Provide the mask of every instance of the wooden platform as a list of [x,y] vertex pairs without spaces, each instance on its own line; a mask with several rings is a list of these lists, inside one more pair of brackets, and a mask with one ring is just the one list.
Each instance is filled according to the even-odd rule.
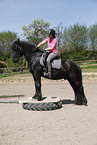
[[20,100],[19,103],[56,103],[60,101],[60,98],[58,97],[42,97],[44,98],[40,101],[38,101],[31,98],[33,97],[31,97],[25,100]]
[[0,103],[15,103],[22,104],[23,109],[27,110],[36,111],[46,111],[58,109],[62,107],[62,102],[60,98],[58,97],[42,97],[44,98],[40,101],[39,101],[32,99],[32,97],[25,100],[21,100],[17,101],[13,100],[8,100],[0,101]]

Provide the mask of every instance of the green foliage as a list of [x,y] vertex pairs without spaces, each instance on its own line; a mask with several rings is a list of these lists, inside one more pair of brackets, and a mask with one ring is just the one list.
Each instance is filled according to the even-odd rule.
[[[56,31],[56,36],[58,43],[58,51],[62,58],[76,60],[74,61],[81,60],[89,60],[94,59],[92,60],[97,60],[97,23],[92,26],[91,25],[88,29],[85,25],[76,24],[72,26],[66,27],[64,28],[62,24],[61,22],[57,27],[53,27]],[[23,31],[22,37],[27,41],[36,45],[47,37],[48,31],[50,28],[50,23],[48,22],[46,22],[41,19],[34,19],[31,24],[27,25],[25,25],[22,27]],[[19,63],[16,64],[12,62],[12,55],[11,46],[14,40],[18,39],[17,33],[14,33],[9,31],[7,32],[0,32],[0,60],[5,62],[6,63],[8,68],[11,67],[27,66],[27,62],[26,62],[25,58],[20,59]],[[43,49],[48,46],[45,45],[41,47]]]
[[93,50],[97,49],[97,24],[93,25],[92,27],[90,27],[89,31],[90,45],[90,50],[91,50],[95,51]]
[[[6,68],[7,66],[5,62],[4,61],[0,61],[0,68]],[[0,69],[0,73],[3,73],[5,71],[2,69]]]
[[12,53],[11,46],[14,40],[19,38],[17,35],[17,33],[14,33],[9,31],[7,32],[0,32],[0,59],[1,61],[5,61],[7,65],[7,67],[12,67],[16,65],[12,62]]
[[43,38],[44,40],[48,32],[50,24],[49,22],[46,22],[42,20],[33,20],[31,24],[28,25],[24,25],[22,28],[24,32],[24,34],[23,34],[29,42],[34,43],[36,46],[41,40],[42,42]]
[[5,62],[4,61],[0,61],[0,68],[6,68],[7,66]]
[[11,57],[11,52],[12,54],[11,49],[11,45],[13,41],[17,38],[17,34],[15,33],[13,33],[9,31],[7,32],[1,32],[0,35],[0,60],[2,60],[6,61],[6,59]]
[[[84,60],[93,59],[97,59],[97,25],[93,25],[93,27],[88,28],[84,25],[77,24],[73,26],[71,26],[68,28],[65,27],[63,32],[64,34],[62,36],[64,37],[60,39],[63,41],[61,42],[62,44],[59,50],[60,55],[64,58],[68,59],[77,60]],[[61,32],[59,33],[61,34]]]
[[[70,28],[68,28],[67,42],[72,46],[72,48],[75,52],[76,53],[80,52],[84,49],[86,48],[87,40],[87,35],[88,29],[83,25],[82,25],[76,24],[78,25],[70,26]],[[65,35],[64,36],[65,38]]]
[[56,35],[57,41],[58,51],[63,45],[63,38],[64,40],[63,30],[64,30],[61,22],[58,27],[55,27],[56,31]]

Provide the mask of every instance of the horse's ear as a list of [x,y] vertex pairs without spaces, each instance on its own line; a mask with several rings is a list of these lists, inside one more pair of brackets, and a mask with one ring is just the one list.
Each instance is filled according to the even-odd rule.
[[18,45],[20,41],[18,38]]

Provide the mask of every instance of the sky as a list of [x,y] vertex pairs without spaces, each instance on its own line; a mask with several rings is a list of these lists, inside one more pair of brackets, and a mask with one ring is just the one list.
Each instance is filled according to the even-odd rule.
[[72,26],[77,23],[86,25],[88,27],[94,25],[92,24],[97,24],[97,0],[46,0],[48,1],[44,0],[0,0],[0,32],[7,31],[15,32],[19,35],[23,32],[21,28],[25,25],[29,25],[35,19],[42,19],[46,22],[48,21],[51,25],[50,24],[50,28],[57,27],[61,22],[63,26],[64,27],[69,27],[70,25]]

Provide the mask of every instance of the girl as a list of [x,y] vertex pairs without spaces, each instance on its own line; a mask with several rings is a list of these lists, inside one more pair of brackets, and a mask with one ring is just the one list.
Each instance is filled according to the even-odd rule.
[[[55,30],[54,29],[50,29],[49,32],[48,36],[49,34],[49,38],[46,39],[37,45],[37,47],[38,47],[46,43],[48,44],[48,48],[47,48],[44,50],[49,52],[49,54],[47,58],[47,69],[45,73],[44,72],[44,76],[46,76],[50,78],[51,78],[52,75],[51,70],[51,61],[58,56],[57,45],[57,39],[55,37]],[[47,71],[48,69],[48,73]]]

